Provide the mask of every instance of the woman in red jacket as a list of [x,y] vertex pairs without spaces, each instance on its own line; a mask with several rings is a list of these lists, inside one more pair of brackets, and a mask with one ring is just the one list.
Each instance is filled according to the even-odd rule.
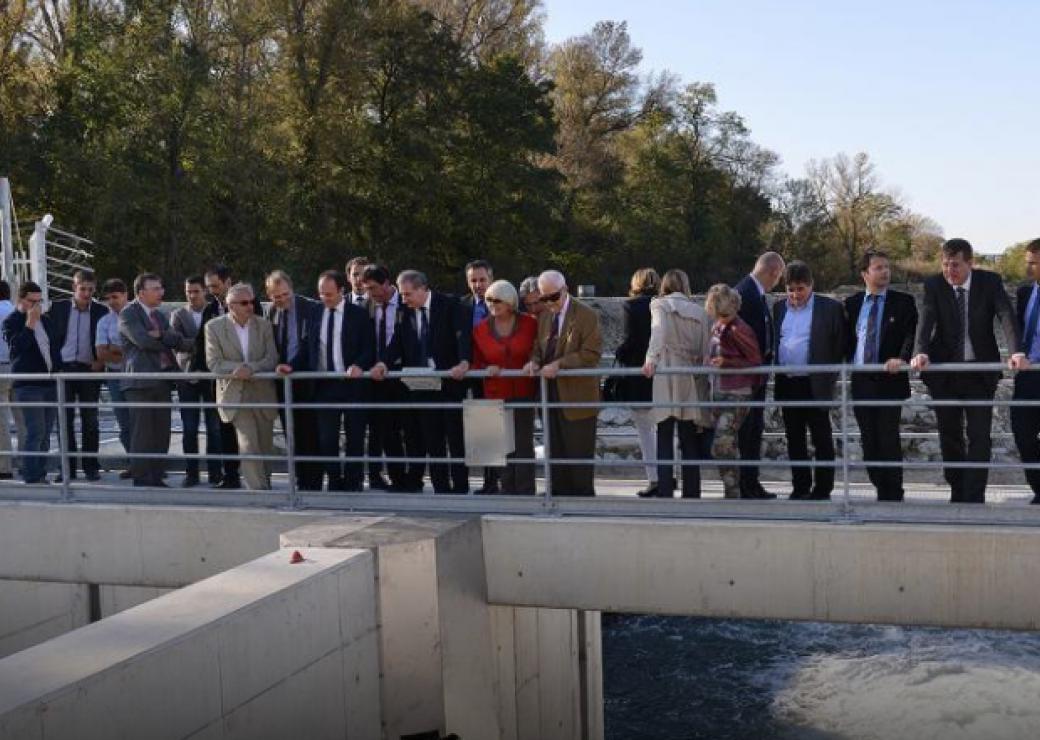
[[[518,296],[516,289],[507,280],[494,281],[488,288],[485,297],[489,312],[488,317],[473,329],[473,369],[487,369],[491,376],[483,379],[484,397],[488,399],[503,399],[509,406],[511,402],[534,402],[536,389],[535,379],[527,377],[499,377],[501,370],[520,370],[530,359],[537,334],[537,321],[531,316],[517,312]],[[507,455],[507,459],[518,458],[528,462],[509,462],[501,478],[501,489],[503,494],[535,494],[535,475],[533,437],[534,407],[512,409],[514,428],[515,451]]]

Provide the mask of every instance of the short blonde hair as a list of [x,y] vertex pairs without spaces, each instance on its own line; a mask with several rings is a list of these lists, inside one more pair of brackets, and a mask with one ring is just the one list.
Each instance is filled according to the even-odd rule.
[[721,283],[712,286],[707,293],[705,301],[705,310],[712,318],[727,318],[737,314],[741,306],[741,297],[739,293],[728,285]]
[[680,293],[689,297],[691,290],[688,276],[683,270],[677,269],[671,269],[666,272],[661,281],[660,292],[661,297],[674,293]]
[[643,295],[652,295],[657,293],[660,287],[661,279],[657,272],[652,268],[642,268],[635,271],[631,278],[629,296],[632,297]]
[[489,297],[497,299],[511,306],[514,312],[518,310],[518,304],[519,300],[517,291],[513,285],[507,280],[496,280],[489,285],[485,294],[485,299]]

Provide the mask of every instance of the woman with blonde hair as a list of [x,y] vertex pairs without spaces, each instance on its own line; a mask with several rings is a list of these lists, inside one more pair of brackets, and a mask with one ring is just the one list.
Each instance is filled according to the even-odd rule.
[[[714,367],[728,369],[754,367],[763,362],[754,331],[738,315],[742,298],[737,291],[724,284],[716,284],[710,288],[705,301],[706,312],[714,319],[708,364]],[[760,375],[748,374],[721,374],[712,377],[712,399],[727,403],[713,410],[715,433],[711,454],[717,460],[739,458],[738,433],[749,411],[748,406],[739,406],[740,401],[747,402],[764,378]],[[719,471],[726,498],[740,498],[739,471],[736,466],[720,466]]]
[[[615,353],[616,363],[622,367],[639,368],[643,366],[650,339],[651,327],[650,305],[652,298],[659,292],[660,278],[654,268],[641,268],[631,276],[629,297],[623,304],[624,321],[622,341]],[[656,456],[656,426],[650,408],[631,408],[631,414],[638,436],[642,460],[653,460]],[[645,403],[652,401],[652,380],[641,376],[624,376],[617,379],[617,402]],[[649,463],[646,467],[648,487],[639,494],[644,497],[656,495],[658,484],[657,466]]]
[[644,375],[653,379],[653,417],[657,424],[658,497],[671,498],[675,487],[672,462],[674,433],[677,428],[682,462],[682,498],[700,498],[700,469],[698,464],[686,464],[687,460],[706,460],[710,454],[713,420],[708,408],[671,405],[706,401],[710,394],[708,377],[703,374],[659,374],[658,369],[701,366],[705,363],[710,350],[711,336],[710,320],[705,312],[691,297],[688,276],[682,270],[672,269],[663,276],[659,297],[651,301],[651,334],[643,368]]

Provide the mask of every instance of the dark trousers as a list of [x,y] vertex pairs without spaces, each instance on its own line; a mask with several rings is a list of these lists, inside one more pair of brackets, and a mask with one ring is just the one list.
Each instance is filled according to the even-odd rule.
[[[359,384],[367,381],[332,380],[317,382],[314,397],[316,403],[326,403],[338,407],[317,409],[319,455],[326,457],[340,457],[341,429],[346,438],[344,450],[347,457],[360,457],[364,455],[365,443],[366,410],[344,405],[368,401]],[[328,491],[362,491],[364,465],[360,462],[325,462],[323,467],[328,479]]]
[[[409,457],[441,459],[449,456],[460,458],[465,457],[461,411],[450,409],[439,409],[423,408],[423,404],[452,402],[459,399],[442,391],[411,391],[408,399],[416,404],[416,410],[409,413],[406,428],[406,448]],[[430,480],[436,493],[468,493],[468,471],[463,463],[432,462],[428,463]],[[426,463],[409,463],[407,474],[409,488],[421,489]]]
[[[1019,407],[1012,405],[1010,409],[1011,427],[1021,460],[1025,464],[1033,464],[1040,463],[1040,407]],[[1015,376],[1014,399],[1019,400],[1040,401],[1040,371],[1022,371]],[[1023,473],[1035,496],[1040,497],[1040,469],[1026,469]]]
[[[886,406],[854,407],[855,417],[861,433],[861,444],[864,461],[900,462],[903,458],[900,433],[901,405]],[[868,477],[876,489],[878,501],[902,501],[904,497],[903,480],[903,471],[901,467],[878,467],[867,465]],[[893,397],[883,393],[867,378],[852,377],[851,394],[854,400],[878,400]]]
[[[319,455],[318,431],[319,423],[316,409],[297,408],[293,407],[292,414],[294,447],[294,454],[303,457]],[[325,466],[318,462],[297,461],[294,467],[297,487],[301,490],[321,490]],[[293,403],[310,403],[312,399],[310,384],[306,381],[293,381],[292,390]],[[284,386],[282,382],[276,382],[276,391],[279,402],[284,403]],[[285,407],[278,409],[283,431],[286,427]]]
[[[552,459],[593,459],[595,455],[597,416],[573,420],[565,419],[563,408],[550,408],[549,413],[549,429],[550,435],[549,454]],[[552,464],[551,469],[552,484],[551,490],[552,496],[595,496],[594,466],[590,464]],[[549,381],[548,386],[548,399],[550,403],[560,402],[556,381]]]
[[[942,455],[945,462],[974,462],[989,463],[991,458],[991,435],[992,405],[980,406],[947,406],[935,408]],[[931,388],[933,398],[939,400],[993,400],[995,393],[995,383],[985,375],[963,374],[955,378],[947,379]],[[951,488],[951,503],[984,503],[986,486],[988,481],[988,467],[973,468],[944,468],[944,476]]]
[[[206,459],[209,481],[213,484],[223,478],[222,465],[218,457],[221,453],[221,431],[219,415],[214,405],[204,408],[182,406],[179,410],[182,423],[182,450],[187,455],[197,455],[199,451],[198,435],[200,424],[204,419],[206,438],[206,455],[213,456]],[[205,382],[197,382],[177,381],[176,386],[179,401],[183,403],[213,403],[212,385]],[[189,476],[199,476],[199,458],[187,458],[186,463],[186,471]]]
[[[496,473],[496,479],[501,481],[501,493],[523,495],[535,493],[535,462],[507,462],[505,469],[497,468],[487,468]],[[533,427],[535,410],[531,408],[512,408],[515,447],[514,452],[507,454],[507,461],[515,459],[534,460]]]
[[[791,407],[783,405],[782,412],[790,461],[809,461],[807,434],[811,437],[814,450],[814,459],[818,462],[833,462],[836,457],[828,408]],[[811,468],[798,466],[792,468],[793,498],[818,499],[828,499],[833,489],[835,474],[833,466]],[[810,379],[806,377],[789,377],[777,376],[775,383],[777,400],[808,401],[813,399]]]
[[13,388],[13,394],[16,404],[30,403],[37,404],[50,404],[43,406],[21,407],[25,428],[25,434],[19,437],[19,465],[21,476],[26,483],[37,483],[45,480],[49,459],[41,454],[49,452],[51,433],[55,426],[57,414],[56,404],[56,389],[53,383],[43,384],[18,385]]
[[[407,486],[406,464],[392,460],[404,456],[405,433],[403,420],[409,411],[402,409],[375,409],[369,411],[369,455],[385,455],[389,458],[386,467],[391,483],[396,486]],[[373,383],[372,397],[375,403],[406,403],[408,399],[408,390],[400,380],[388,379]],[[375,467],[369,464],[369,478],[383,470],[381,464]]]
[[676,484],[673,466],[670,461],[674,460],[674,442],[677,429],[680,452],[683,498],[699,498],[701,494],[700,465],[696,462],[690,464],[686,461],[702,461],[711,460],[712,430],[699,427],[691,420],[679,420],[674,417],[670,417],[657,424],[657,459],[668,462],[658,465],[658,497],[672,498]]
[[[81,431],[81,444],[77,447],[77,440],[74,432],[76,408],[71,406],[66,408],[64,418],[69,454],[81,450],[86,453],[95,453],[94,456],[79,458],[72,454],[69,460],[70,475],[75,475],[78,467],[86,473],[97,473],[99,469],[99,460],[96,454],[99,449],[99,426],[97,406],[79,408]],[[92,380],[66,380],[65,385],[65,399],[70,404],[75,402],[97,404],[100,398],[101,381]],[[82,363],[70,363],[63,368],[71,372],[90,372],[90,366]]]
[[[149,486],[161,484],[166,466],[166,457],[169,453],[171,420],[171,410],[168,406],[163,408],[150,408],[136,407],[131,409],[131,452],[137,454],[152,454],[156,457],[131,459],[130,471],[135,485]],[[125,389],[126,399],[132,403],[170,403],[171,398],[169,385],[163,383],[162,385]]]
[[[760,460],[762,442],[764,431],[764,407],[750,408],[748,414],[740,427],[738,435],[738,447],[741,461]],[[759,477],[760,471],[758,467],[739,467],[740,489],[742,495],[759,493],[762,489]],[[755,401],[764,401],[766,396],[766,384],[763,379],[762,385],[755,390],[750,400]]]

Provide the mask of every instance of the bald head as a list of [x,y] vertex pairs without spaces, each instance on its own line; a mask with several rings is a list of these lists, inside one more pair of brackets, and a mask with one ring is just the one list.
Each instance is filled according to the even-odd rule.
[[771,291],[775,288],[783,274],[785,267],[785,262],[781,255],[773,251],[762,254],[757,260],[752,275],[758,280],[766,291]]

